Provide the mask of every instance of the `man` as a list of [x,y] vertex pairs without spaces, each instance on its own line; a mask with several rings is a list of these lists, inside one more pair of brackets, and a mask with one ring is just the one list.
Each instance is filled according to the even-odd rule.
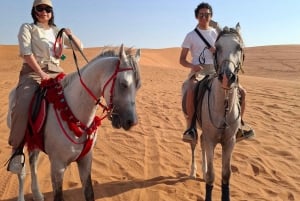
[[[195,29],[187,34],[182,44],[182,48],[180,56],[180,63],[183,67],[188,68],[191,70],[186,81],[183,83],[182,90],[182,94],[186,94],[185,106],[187,114],[186,118],[187,122],[187,127],[188,129],[184,132],[182,140],[185,142],[192,143],[196,141],[197,136],[197,132],[196,125],[192,125],[192,120],[195,112],[194,99],[194,90],[197,82],[201,80],[206,76],[215,74],[214,61],[214,54],[216,50],[214,46],[216,40],[220,29],[216,22],[212,21],[213,11],[211,6],[207,3],[200,3],[195,10],[195,18],[197,19],[198,23]],[[255,134],[252,130],[248,131],[244,131],[240,129],[237,136],[237,141],[247,138],[251,137]],[[245,98],[246,92],[241,86],[240,89],[242,102],[241,107],[241,115],[243,115],[245,108]],[[187,56],[190,51],[192,57],[192,61],[187,61]],[[204,38],[203,40],[200,35]],[[209,45],[205,44],[208,43]]]

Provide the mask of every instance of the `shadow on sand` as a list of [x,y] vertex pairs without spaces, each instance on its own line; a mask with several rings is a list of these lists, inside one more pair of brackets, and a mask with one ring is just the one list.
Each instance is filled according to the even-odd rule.
[[[169,185],[173,185],[177,183],[184,182],[191,179],[189,176],[182,174],[177,177],[165,176],[160,176],[156,177],[146,180],[137,180],[115,181],[104,183],[95,183],[94,181],[93,187],[95,195],[95,199],[108,198],[136,189],[142,189],[161,184]],[[81,188],[77,188],[63,191],[65,200],[81,201],[85,199]],[[45,201],[49,201],[53,200],[53,192],[43,192]],[[25,194],[25,200],[32,200],[32,194]],[[2,201],[14,201],[18,198],[12,198],[4,200]],[[194,179],[200,182],[204,182],[204,180],[199,178]]]

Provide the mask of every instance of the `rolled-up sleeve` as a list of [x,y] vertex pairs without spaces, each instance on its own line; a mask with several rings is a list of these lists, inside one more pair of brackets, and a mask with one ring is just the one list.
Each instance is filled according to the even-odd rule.
[[184,41],[183,41],[181,46],[182,48],[186,48],[190,49],[191,47],[191,34],[187,34],[185,38],[184,37]]
[[32,53],[31,38],[31,30],[32,28],[30,24],[26,23],[22,25],[21,26],[19,32],[18,37],[20,52],[20,56],[29,55],[34,54]]

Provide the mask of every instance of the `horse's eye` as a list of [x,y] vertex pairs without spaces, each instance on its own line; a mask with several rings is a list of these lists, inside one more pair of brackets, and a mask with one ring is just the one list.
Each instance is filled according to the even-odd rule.
[[237,51],[241,51],[242,49],[243,48],[239,45],[237,45],[236,50]]

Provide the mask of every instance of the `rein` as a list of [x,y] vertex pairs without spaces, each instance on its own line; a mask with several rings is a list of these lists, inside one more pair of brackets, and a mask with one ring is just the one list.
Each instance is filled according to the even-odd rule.
[[[74,50],[73,42],[84,58],[88,64],[88,61],[81,49],[69,34],[70,45],[72,49],[74,61],[75,61],[77,71],[81,84],[91,97],[96,101],[96,105],[100,105],[103,109],[103,112],[107,112],[102,118],[95,116],[93,121],[89,127],[88,127],[77,119],[68,106],[66,101],[64,97],[63,88],[61,85],[60,81],[65,75],[62,73],[58,75],[55,79],[51,79],[46,81],[41,84],[44,87],[48,88],[47,94],[47,98],[49,102],[53,103],[53,105],[56,117],[61,128],[66,137],[74,144],[84,144],[83,148],[80,154],[76,159],[77,161],[86,155],[89,152],[93,145],[97,129],[101,125],[101,121],[109,115],[106,114],[111,114],[113,107],[113,96],[115,83],[118,73],[129,70],[134,70],[133,67],[121,69],[120,66],[120,58],[114,72],[105,84],[101,94],[104,98],[104,92],[109,83],[112,81],[112,85],[110,89],[110,102],[108,106],[102,105],[100,98],[97,98],[93,92],[88,88],[82,79],[80,72],[77,58],[76,54]],[[62,57],[63,43],[62,35],[63,36],[64,29],[62,29],[58,32],[56,40],[54,44],[54,55],[58,58]],[[70,130],[74,132],[75,136],[79,138],[85,133],[87,135],[85,140],[82,142],[77,142],[69,136],[64,128],[61,120],[64,120],[67,124]],[[57,43],[59,45],[58,52],[56,47]]]
[[[55,58],[60,59],[62,55],[63,47],[63,33],[65,29],[64,28],[60,30],[57,34],[55,42],[53,47],[53,51]],[[58,44],[58,48],[57,50],[57,46]]]
[[[217,126],[213,121],[210,106],[210,97],[211,93],[212,81],[211,83],[208,90],[208,103],[209,117],[212,124],[215,128],[220,129],[224,129],[230,125],[231,123],[226,120],[227,115],[230,110],[229,101],[229,95],[231,88],[225,88],[221,87],[224,89],[225,96],[224,103],[224,121],[222,126]],[[243,74],[244,72],[242,68],[242,65],[245,57],[244,53],[243,48],[241,48],[241,52],[242,58],[236,63],[231,60],[227,59],[223,60],[219,66],[218,61],[217,55],[218,51],[218,48],[216,51],[214,55],[214,60],[216,73],[220,75],[220,70],[222,66],[226,63],[232,63],[234,67],[234,71],[233,74],[238,74],[239,70],[241,70]],[[223,30],[218,36],[216,40],[216,43],[223,35],[228,34],[233,34],[237,36],[239,38],[240,42],[244,42],[243,41],[239,33],[234,29],[229,29],[231,30]],[[237,121],[241,114],[240,107],[238,107],[239,110],[238,115],[234,121],[233,119],[233,122]],[[217,79],[216,77],[213,79]],[[226,75],[226,72],[222,72],[225,73]]]
[[[224,89],[225,93],[224,108],[224,121],[222,126],[220,127],[216,125],[215,124],[212,118],[210,103],[210,99],[212,83],[214,82],[210,82],[210,86],[208,88],[208,111],[210,120],[213,126],[217,129],[224,129],[230,125],[232,123],[228,123],[226,120],[227,113],[228,113],[230,109],[229,108],[229,93],[230,93],[228,89]],[[237,118],[234,120],[233,121],[233,122],[237,121],[241,114],[240,107],[238,107],[239,111]],[[213,79],[217,79],[215,76]]]
[[[109,83],[112,81],[112,85],[110,91],[110,101],[107,107],[105,105],[101,103],[101,98],[97,98],[97,97],[86,85],[82,79],[80,72],[77,57],[73,46],[73,42],[75,44],[76,48],[81,54],[87,63],[89,62],[87,58],[85,56],[81,49],[76,43],[73,39],[71,35],[67,35],[70,41],[70,45],[72,50],[73,56],[80,82],[89,95],[94,99],[96,103],[94,104],[99,105],[103,108],[103,112],[111,113],[113,109],[113,102],[112,104],[115,81],[118,73],[121,72],[129,70],[134,70],[134,68],[133,67],[127,68],[120,68],[120,60],[118,61],[117,66],[114,72],[105,84],[103,89],[100,96],[104,97],[104,92]],[[54,53],[57,58],[60,58],[62,54],[63,48],[63,33],[65,29],[66,28],[62,28],[58,33],[54,45]],[[107,114],[101,118],[101,120],[107,117]],[[56,47],[58,43],[59,46],[58,51]]]
[[[96,105],[99,105],[103,108],[103,112],[111,113],[111,112],[113,109],[113,104],[112,102],[113,98],[113,94],[115,83],[116,78],[118,73],[121,72],[129,70],[133,70],[133,68],[128,68],[120,69],[120,61],[118,61],[117,66],[114,72],[105,84],[103,89],[101,93],[101,96],[104,97],[104,92],[108,84],[112,81],[112,86],[110,90],[110,102],[107,107],[105,105],[101,103],[101,98],[97,98],[95,94],[88,88],[82,79],[79,68],[77,57],[73,46],[73,42],[87,63],[88,63],[88,61],[81,49],[75,42],[72,37],[72,36],[69,35],[70,45],[72,50],[73,56],[77,71],[80,81],[83,87],[94,100]],[[61,40],[58,38],[62,37],[62,32],[63,34],[64,29],[61,29],[59,32],[57,40]],[[107,117],[107,114],[101,118],[101,120]]]
[[[230,60],[226,60],[222,61],[221,65],[219,66],[217,58],[217,54],[218,50],[217,48],[216,51],[214,55],[214,59],[215,67],[216,72],[218,72],[218,70],[223,64],[225,62],[233,63],[235,67],[235,73],[238,73],[239,70],[241,70],[243,74],[244,72],[244,71],[242,67],[245,57],[244,51],[242,47],[241,50],[241,54],[242,56],[241,61],[236,64],[232,61]],[[215,43],[224,35],[228,34],[232,34],[236,35],[239,39],[239,40],[242,44],[243,42],[241,35],[234,29],[230,28],[229,30],[224,30],[220,32],[215,42]]]

